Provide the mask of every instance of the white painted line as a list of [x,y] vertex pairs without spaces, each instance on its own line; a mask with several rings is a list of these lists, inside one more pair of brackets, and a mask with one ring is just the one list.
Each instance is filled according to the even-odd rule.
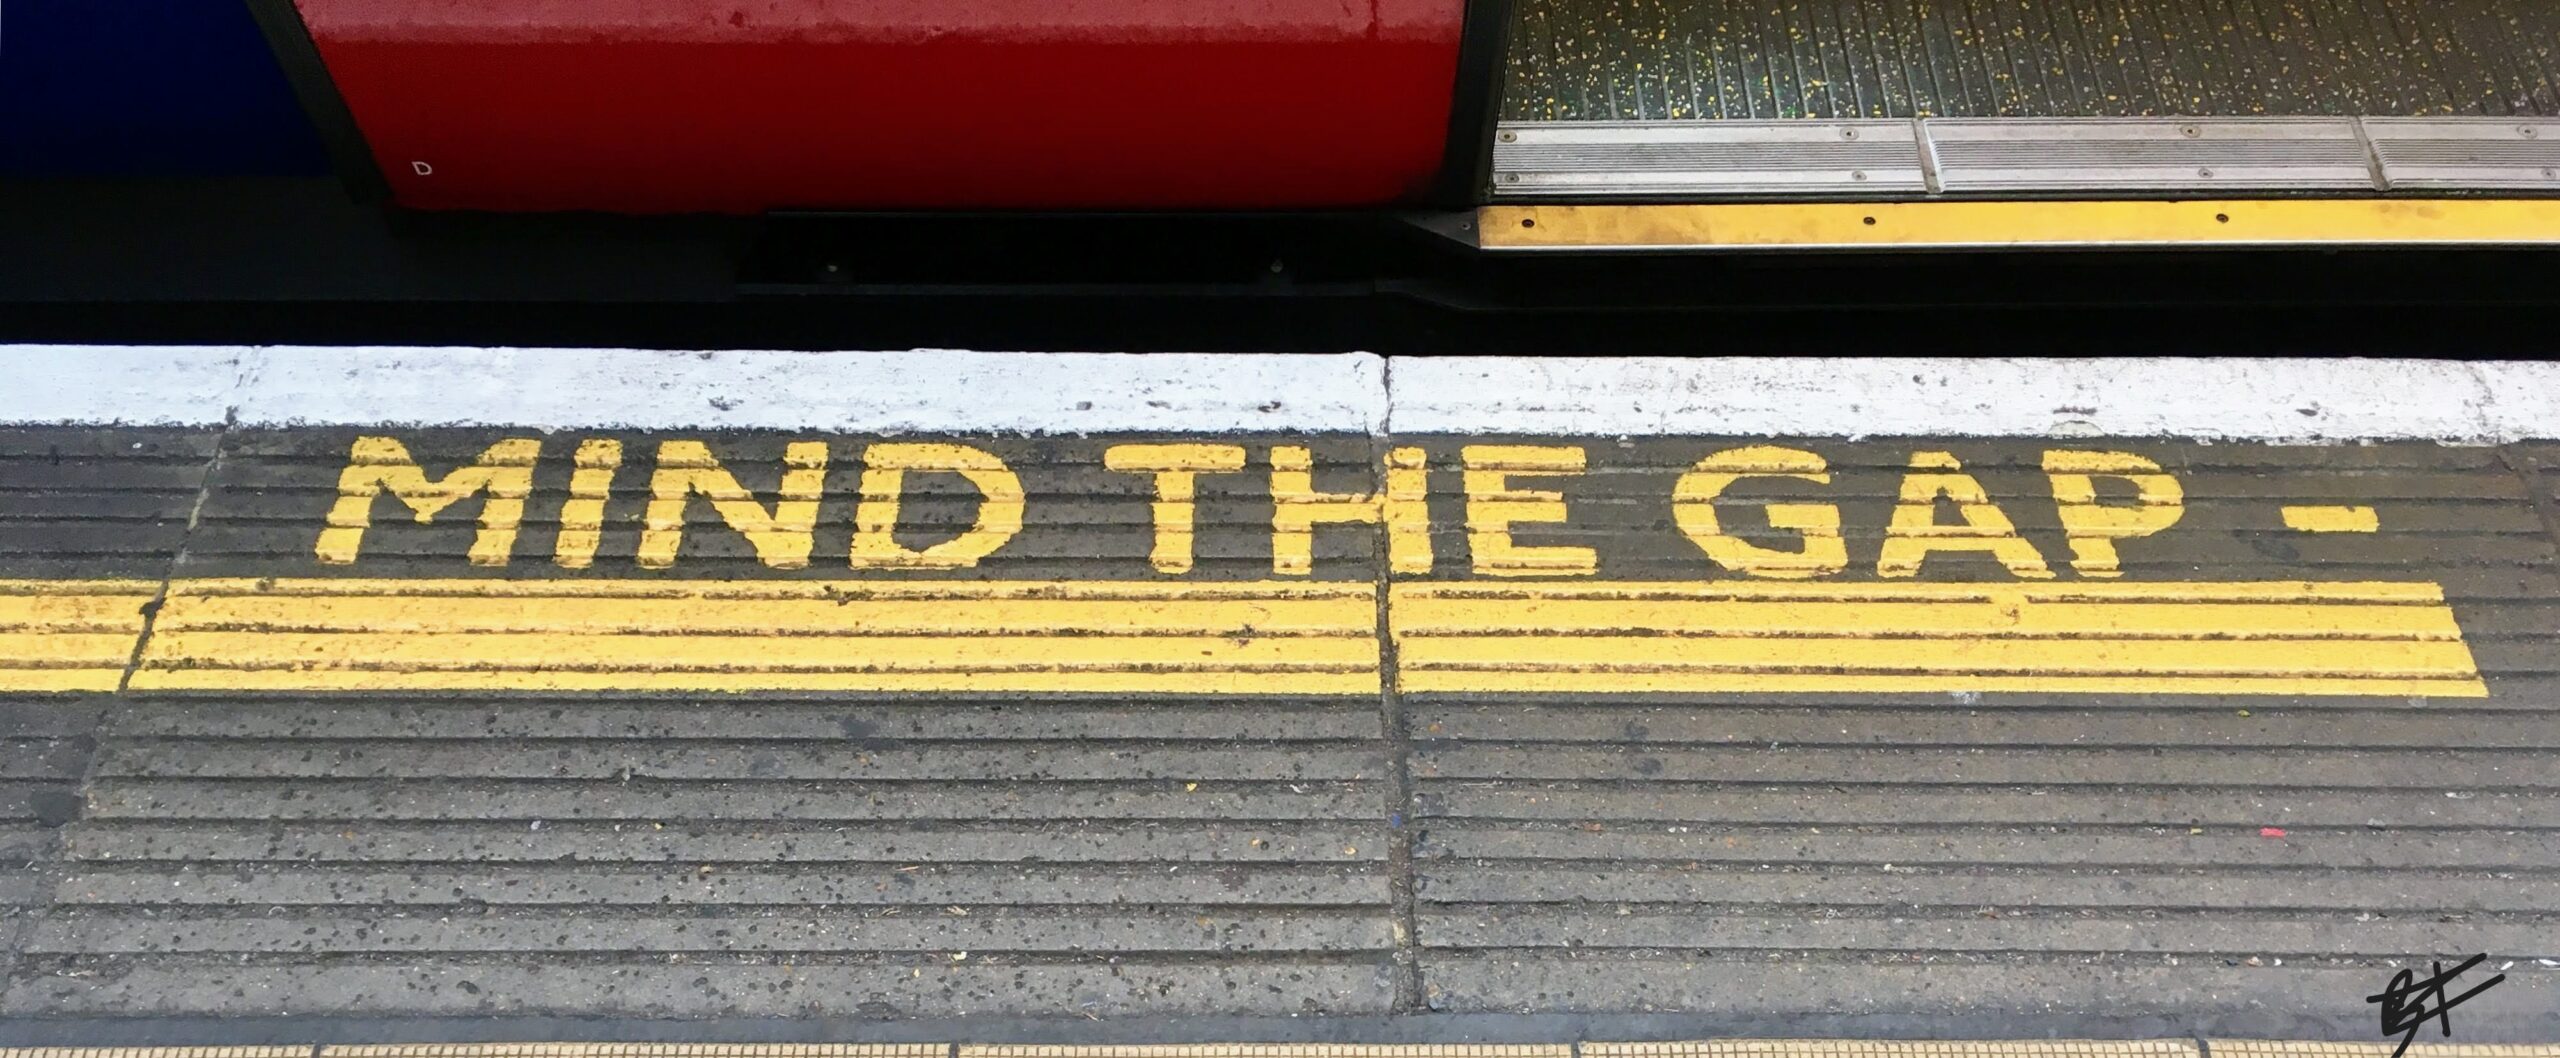
[[2123,359],[1398,358],[1389,362],[1393,393],[1389,429],[1398,433],[1868,437],[1907,436],[2059,437],[2102,436],[2251,440],[2308,443],[2369,439],[2414,439],[2475,444],[2560,436],[2560,364],[2358,359]]
[[244,362],[254,351],[246,347],[159,347],[0,345],[0,423],[33,424],[199,425],[222,422],[233,398]]
[[252,349],[0,346],[0,421],[219,423],[228,415],[241,425],[501,425],[525,428],[801,429],[869,433],[1376,432],[1386,413],[1383,360],[1372,355],[1022,354],[919,350],[898,352],[672,351],[553,349],[264,347]]
[[1408,433],[1768,436],[2149,437],[2317,442],[2405,439],[2475,444],[2560,436],[2560,363],[2326,359],[1871,359],[1381,358],[1366,354],[1313,355],[575,350],[571,349],[29,346],[0,346],[0,423],[486,426],[550,429],[768,429],[884,433]]
[[2481,380],[2482,389],[2505,438],[2560,439],[2560,363],[2507,361],[2490,361],[2471,364]]
[[1184,354],[1026,354],[923,350],[899,352],[654,351],[549,349],[431,349],[278,347],[267,350],[238,407],[242,423],[485,424],[548,428],[772,428],[877,433],[1375,431],[1385,416],[1383,360],[1363,353],[1320,356]]

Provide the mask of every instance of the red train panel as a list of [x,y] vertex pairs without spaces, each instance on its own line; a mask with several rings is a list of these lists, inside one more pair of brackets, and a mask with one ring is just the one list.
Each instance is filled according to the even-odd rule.
[[324,60],[401,203],[422,208],[754,212],[780,208],[1275,208],[1372,206],[1412,195],[1438,170],[1452,98],[1464,0],[297,0]]

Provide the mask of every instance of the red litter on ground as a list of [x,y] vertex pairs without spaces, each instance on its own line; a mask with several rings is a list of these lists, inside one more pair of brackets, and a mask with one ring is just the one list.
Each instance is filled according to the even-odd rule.
[[2259,835],[2264,838],[2283,838],[2287,836],[2287,832],[2282,828],[2269,826],[2260,828]]

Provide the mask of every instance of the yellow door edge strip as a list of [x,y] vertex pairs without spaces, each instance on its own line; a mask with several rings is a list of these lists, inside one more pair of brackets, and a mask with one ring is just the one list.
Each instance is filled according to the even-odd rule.
[[1497,205],[1478,209],[1479,246],[1492,251],[1842,250],[2351,245],[2560,246],[2560,199],[2255,199],[2178,201],[1944,201],[1865,203],[1742,203],[1638,205]]

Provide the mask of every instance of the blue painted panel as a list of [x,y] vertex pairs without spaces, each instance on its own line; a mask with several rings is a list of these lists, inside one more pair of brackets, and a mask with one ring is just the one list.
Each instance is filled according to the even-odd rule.
[[0,0],[0,173],[16,175],[282,175],[326,172],[325,153],[242,0]]

